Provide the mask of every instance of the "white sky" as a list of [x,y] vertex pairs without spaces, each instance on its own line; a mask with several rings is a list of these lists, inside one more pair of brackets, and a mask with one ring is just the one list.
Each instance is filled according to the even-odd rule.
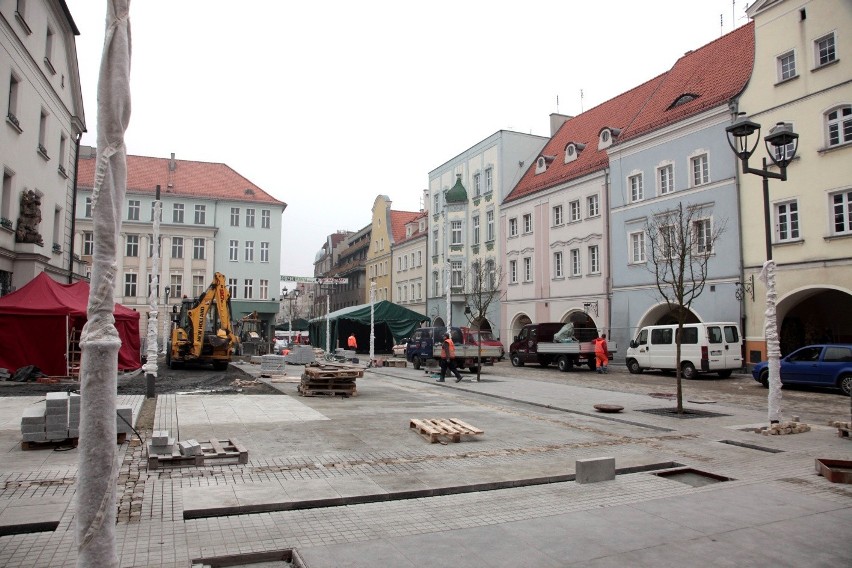
[[[429,172],[500,129],[549,136],[549,113],[579,114],[669,69],[684,52],[697,48],[746,23],[745,0],[524,0],[431,0],[427,2],[327,0],[322,2],[269,0],[132,0],[132,114],[126,140],[130,154],[224,163],[287,205],[283,218],[281,273],[311,277],[314,257],[328,234],[340,229],[358,230],[370,222],[372,204],[378,193],[390,196],[395,210],[418,210]],[[97,77],[104,37],[105,0],[66,0],[79,31],[77,46],[88,132],[82,144],[95,146]]]

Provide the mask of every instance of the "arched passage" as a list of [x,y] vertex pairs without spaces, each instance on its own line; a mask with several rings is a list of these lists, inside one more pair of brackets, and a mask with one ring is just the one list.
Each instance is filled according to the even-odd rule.
[[572,323],[574,327],[574,337],[579,341],[590,341],[598,337],[598,332],[596,322],[589,314],[582,310],[572,310],[560,319],[560,323]]
[[[672,309],[666,304],[658,304],[648,310],[637,324],[637,329],[645,326],[654,325],[669,325],[678,323],[677,311]],[[698,323],[702,320],[694,313],[687,309],[686,314],[685,323]]]
[[516,337],[520,332],[523,327],[532,323],[532,320],[525,314],[521,313],[516,315],[513,319],[510,327],[512,338]]
[[433,323],[433,327],[445,327],[445,323],[443,319],[439,316],[434,319]]
[[[852,342],[852,322],[848,316],[852,311],[852,294],[844,290],[814,287],[795,291],[778,302],[777,309],[777,318],[780,325],[780,345],[782,354],[785,355],[800,347],[811,344],[831,342],[846,343]],[[842,313],[847,315],[839,317]]]

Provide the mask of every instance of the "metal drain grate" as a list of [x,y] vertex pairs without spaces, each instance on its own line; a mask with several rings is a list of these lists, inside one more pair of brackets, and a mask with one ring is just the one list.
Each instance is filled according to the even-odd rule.
[[752,444],[746,443],[730,440],[720,440],[720,443],[762,451],[770,453],[783,453],[783,450],[772,448],[765,447]]
[[695,409],[683,409],[683,413],[679,414],[676,408],[670,407],[665,408],[639,409],[638,411],[661,416],[684,419],[708,417],[720,417],[731,416],[728,414]]

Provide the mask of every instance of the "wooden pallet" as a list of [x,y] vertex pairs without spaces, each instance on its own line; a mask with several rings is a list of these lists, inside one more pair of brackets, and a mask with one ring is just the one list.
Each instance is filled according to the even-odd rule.
[[[21,443],[21,450],[26,451],[44,449],[53,449],[59,447],[65,447],[70,446],[74,448],[78,447],[79,442],[79,438],[75,437],[62,440],[48,441],[43,442],[23,441]],[[122,444],[126,442],[127,438],[127,433],[117,433],[117,444]]]
[[331,379],[311,379],[303,377],[300,384],[298,385],[297,390],[302,396],[310,396],[333,395],[353,396],[357,394],[355,379],[341,379],[337,378]]
[[171,456],[155,455],[148,455],[148,467],[150,471],[163,467],[185,467],[213,465],[248,464],[248,450],[241,445],[237,440],[230,440],[211,440],[207,442],[200,442],[201,454],[194,456],[187,456],[181,455],[177,445]]
[[414,429],[432,443],[440,442],[442,438],[448,438],[453,442],[460,442],[462,435],[479,435],[485,432],[457,418],[421,419],[412,418],[409,427]]
[[363,377],[363,369],[352,367],[325,365],[319,366],[306,366],[304,370],[304,376],[311,379],[320,378],[358,378]]

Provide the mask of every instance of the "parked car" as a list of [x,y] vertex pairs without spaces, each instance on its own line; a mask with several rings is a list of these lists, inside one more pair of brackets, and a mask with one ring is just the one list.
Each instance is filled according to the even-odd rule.
[[487,346],[492,347],[497,347],[500,352],[500,356],[498,360],[503,360],[505,353],[502,342],[494,338],[491,331],[483,330],[484,331],[474,330],[462,326],[463,340],[465,344],[473,345],[477,345],[481,339],[483,347]]
[[[852,344],[822,344],[803,347],[780,359],[780,372],[782,385],[809,385],[821,387],[838,388],[846,395],[852,395]],[[764,361],[757,364],[752,371],[753,378],[764,386],[768,388],[768,362]]]
[[400,342],[396,344],[392,347],[393,355],[396,356],[403,357],[405,356],[408,343],[411,340],[408,338],[403,338]]

